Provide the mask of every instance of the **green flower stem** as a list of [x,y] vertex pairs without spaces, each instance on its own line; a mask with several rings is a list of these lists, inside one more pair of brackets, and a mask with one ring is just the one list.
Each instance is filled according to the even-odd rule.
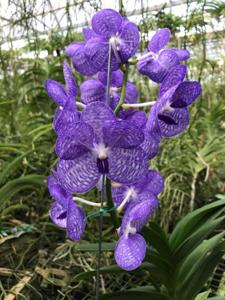
[[121,95],[120,100],[114,112],[116,113],[114,114],[118,114],[120,110],[121,109],[125,99],[126,95],[126,88],[128,77],[129,64],[126,64],[124,68],[125,69],[122,69],[124,75],[123,80],[122,88],[121,91]]
[[103,222],[103,216],[104,210],[103,208],[105,196],[105,181],[106,177],[104,174],[102,180],[102,185],[100,201],[101,207],[100,205],[99,216],[99,234],[98,253],[97,259],[96,276],[96,300],[100,299],[99,298],[100,282],[100,268],[101,260],[102,244],[102,240]]
[[123,0],[119,0],[119,12],[123,17],[124,15],[124,9]]
[[106,190],[107,204],[112,221],[114,227],[116,230],[119,226],[119,222],[117,212],[116,210],[112,209],[114,206],[112,199],[111,190],[111,182],[107,177],[106,179]]

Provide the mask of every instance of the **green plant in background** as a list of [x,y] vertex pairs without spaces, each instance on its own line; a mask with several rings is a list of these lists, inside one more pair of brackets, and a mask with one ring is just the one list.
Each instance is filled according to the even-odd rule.
[[[26,40],[28,44],[21,49],[0,50],[0,67],[3,75],[0,80],[0,227],[0,272],[1,286],[0,299],[4,299],[12,287],[22,280],[25,271],[32,273],[31,281],[19,292],[18,299],[42,299],[46,300],[57,299],[87,299],[91,297],[94,284],[92,280],[81,279],[84,271],[92,271],[95,267],[95,234],[97,226],[96,219],[92,218],[88,234],[83,238],[91,242],[72,247],[61,231],[51,224],[48,218],[48,208],[50,204],[44,181],[50,168],[55,165],[54,144],[54,135],[50,133],[54,107],[47,98],[43,83],[48,78],[54,78],[62,83],[61,64],[64,59],[63,47],[73,40],[79,40],[79,33],[73,37],[74,28],[68,24],[65,37],[56,29],[46,39],[35,35],[32,40]],[[225,192],[225,163],[224,156],[225,146],[224,111],[225,88],[224,61],[222,52],[214,58],[208,58],[209,50],[206,46],[206,57],[204,54],[202,33],[205,29],[201,14],[203,1],[199,1],[198,5],[193,5],[187,17],[181,19],[164,11],[159,20],[148,11],[144,15],[148,27],[141,26],[143,44],[147,42],[146,32],[157,27],[159,21],[163,28],[173,19],[173,32],[179,31],[185,27],[193,32],[171,42],[173,46],[193,45],[195,58],[189,66],[189,79],[199,76],[200,62],[204,61],[204,68],[201,78],[204,92],[201,99],[192,110],[193,123],[184,136],[173,139],[170,144],[165,141],[162,146],[160,157],[152,161],[152,166],[160,171],[167,179],[165,192],[161,195],[159,211],[146,231],[153,231],[159,224],[166,236],[167,244],[176,225],[190,210],[194,202],[194,209],[214,201],[216,194]],[[124,274],[117,268],[114,273],[108,270],[103,271],[102,289],[112,293],[124,288],[135,288],[139,286],[152,285],[147,287],[142,287],[134,297],[128,292],[131,298],[155,299],[150,294],[163,300],[161,293],[168,296],[168,291],[162,281],[155,277],[153,270],[161,270],[153,259],[159,257],[153,237],[149,242],[149,256],[145,263],[151,264],[151,272],[141,269],[136,273]],[[206,1],[205,14],[208,26],[213,26],[215,20],[219,20],[224,31],[224,16],[223,1]],[[156,93],[155,87],[148,84],[147,78],[138,79],[134,76],[133,80],[137,83],[141,101],[154,100]],[[105,250],[111,250],[116,239],[107,220],[103,233],[108,237]],[[194,300],[202,300],[210,297],[208,292],[210,285],[210,279],[205,286],[199,282],[199,296]],[[207,39],[216,41],[215,46],[219,48],[223,40],[223,33],[219,31],[206,35]],[[112,264],[112,254],[106,251],[102,260],[105,265]],[[23,224],[33,225],[31,233],[21,229]],[[27,23],[23,22],[24,35],[33,28]],[[21,19],[27,12],[18,9],[16,18]],[[224,295],[223,279],[216,295]],[[88,199],[96,199],[99,195],[95,192],[86,195]],[[48,58],[41,58],[40,52],[47,50]],[[34,50],[35,55],[32,59],[24,56]],[[210,220],[209,214],[219,211],[219,207],[207,212],[207,216]],[[216,231],[203,238],[209,240],[218,232]],[[213,216],[210,222],[220,222],[219,217]],[[194,234],[195,228],[191,228],[190,236]],[[225,297],[221,296],[213,299],[221,300]],[[67,7],[67,11],[71,11],[74,7]],[[75,75],[78,84],[81,79]],[[215,244],[214,251],[220,251]],[[161,267],[165,266],[167,261],[163,261]],[[204,244],[202,240],[196,247]],[[12,231],[16,227],[19,232]],[[4,237],[1,230],[6,232]],[[60,50],[57,55],[56,48]],[[34,6],[33,1],[28,1]],[[115,299],[120,299],[118,294]],[[221,228],[225,222],[221,222]]]

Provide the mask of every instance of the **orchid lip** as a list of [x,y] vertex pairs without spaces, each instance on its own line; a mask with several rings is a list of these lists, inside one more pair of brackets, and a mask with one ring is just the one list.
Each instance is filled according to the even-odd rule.
[[58,219],[63,219],[67,217],[67,211],[65,211],[56,218]]
[[170,105],[172,104],[167,101],[166,103],[160,112],[161,113],[168,112],[166,113],[171,113],[175,111],[175,109]]
[[98,157],[97,162],[97,164],[99,172],[99,173],[103,174],[107,174],[109,171],[108,159],[107,158],[105,159],[99,159]]

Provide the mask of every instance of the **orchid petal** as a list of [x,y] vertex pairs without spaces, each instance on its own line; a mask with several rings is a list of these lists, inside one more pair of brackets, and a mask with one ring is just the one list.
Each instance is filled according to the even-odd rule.
[[148,50],[153,52],[156,53],[158,52],[166,46],[169,41],[170,37],[170,30],[167,28],[161,28],[163,29],[159,29],[152,38],[148,45]]
[[57,169],[58,176],[61,184],[68,192],[81,194],[86,192],[90,190],[95,187],[100,178],[100,174],[97,165],[97,160],[91,152],[87,152],[74,160],[61,160],[58,162]]
[[146,252],[147,247],[146,243],[144,239],[141,235],[137,233],[138,234],[131,234],[127,237],[122,235],[116,245],[114,254],[117,264],[123,269],[127,271],[131,271],[137,269],[141,264],[144,259]]

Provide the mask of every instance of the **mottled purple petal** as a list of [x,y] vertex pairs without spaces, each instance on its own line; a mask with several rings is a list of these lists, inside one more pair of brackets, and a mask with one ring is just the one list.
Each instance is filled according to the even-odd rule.
[[[113,87],[120,87],[122,86],[123,78],[123,74],[121,70],[119,70],[111,72],[110,79],[110,86]],[[98,74],[98,78],[102,83],[102,84],[106,86],[107,84],[107,72],[99,72]]]
[[70,201],[69,202],[67,216],[67,234],[71,240],[77,241],[80,240],[82,236],[85,229],[86,223],[85,215],[83,210],[80,206],[76,205],[72,200]]
[[[150,112],[149,117],[146,124],[146,132],[149,133],[153,134],[157,139],[157,137],[161,138],[162,136],[161,131],[159,126],[159,122],[158,115],[162,113],[170,104],[172,100],[174,93],[176,89],[176,86],[175,86],[171,88],[166,92],[164,93],[162,97],[160,97],[152,107]],[[172,110],[173,112],[173,109],[170,109],[170,111]]]
[[65,208],[67,208],[68,204],[68,200],[71,196],[58,182],[56,178],[52,176],[48,176],[47,180],[47,184],[49,192],[52,198],[54,198],[59,204]]
[[77,50],[78,49],[81,47],[83,47],[85,44],[85,42],[72,42],[72,43],[67,46],[66,46],[65,50],[65,54],[70,57],[74,57],[73,56]]
[[134,112],[125,119],[125,121],[139,128],[144,128],[147,121],[146,113],[143,111],[137,111],[135,112]]
[[114,35],[118,32],[119,32],[122,22],[122,17],[119,13],[114,10],[110,9],[103,9],[95,14],[92,19],[92,27],[95,32],[96,33],[100,35],[105,37],[109,37]]
[[94,134],[93,130],[91,126],[83,122],[79,122],[71,125],[67,127],[66,131],[63,135],[59,136],[56,142],[56,152],[58,156],[62,159],[69,160],[75,159],[79,157],[93,147],[94,138]]
[[112,148],[110,154],[108,158],[109,168],[109,173],[106,175],[113,181],[127,184],[135,182],[139,180],[140,176],[144,175],[147,171],[148,165],[145,153],[141,149],[137,148],[133,149]]
[[171,49],[175,51],[180,61],[184,60],[188,60],[190,57],[190,53],[189,51],[185,49],[171,48]]
[[151,159],[156,156],[159,150],[159,147],[161,138],[161,134],[157,133],[154,133],[153,131],[146,129],[144,131],[144,135],[145,137],[143,142],[140,146],[146,154],[146,157],[147,155],[148,159]]
[[75,80],[73,76],[72,71],[68,63],[65,60],[64,64],[63,69],[65,81],[66,85],[67,95],[73,98],[76,98],[78,92],[78,88]]
[[132,57],[135,53],[137,50],[139,46],[139,33],[138,28],[135,24],[125,20],[124,22],[123,20],[122,28],[120,34],[121,43],[119,45],[119,53],[121,60],[123,63],[128,61],[128,59]]
[[108,125],[112,125],[116,120],[115,116],[111,108],[104,103],[100,102],[95,102],[87,105],[82,114],[82,120],[90,125],[93,129],[98,139],[98,140],[102,142],[103,134],[103,128]]
[[[100,71],[107,70],[108,66],[108,61],[109,45],[106,39],[105,39],[101,37],[96,37],[98,38],[93,38],[87,41],[87,42],[85,46],[85,53],[88,58],[98,71]],[[111,70],[114,71],[118,69],[119,67],[117,62],[116,62],[114,54],[112,54],[111,61]]]
[[108,146],[113,147],[128,148],[133,148],[138,146],[142,143],[144,139],[144,135],[141,130],[141,129],[135,126],[128,123],[121,121],[119,121],[113,125],[105,126],[103,129],[104,139],[104,143]]
[[137,232],[141,230],[145,225],[148,222],[149,218],[153,213],[157,207],[158,205],[158,201],[157,197],[151,192],[147,191],[142,193],[138,194],[137,199],[134,200],[129,202],[122,220],[122,222],[120,230],[120,234],[122,234],[126,232],[127,226],[130,226],[135,228]]
[[114,205],[118,207],[122,202],[126,195],[126,192],[129,186],[115,182],[112,182],[111,184],[112,186],[112,190],[111,188],[112,194],[112,198]]
[[171,69],[165,77],[160,87],[160,89],[159,93],[160,97],[168,90],[172,87],[177,85],[181,83],[184,79],[186,75],[187,69],[186,65],[178,65],[172,68]]
[[163,49],[167,44],[169,42],[170,36],[170,30],[167,28],[161,28],[163,29],[159,29],[152,38],[148,45],[148,50],[153,52],[155,53],[159,52],[159,50]]
[[141,264],[144,259],[147,247],[146,243],[142,235],[138,234],[131,234],[127,237],[122,235],[116,245],[114,253],[115,259],[118,265],[123,269],[127,271],[131,271],[137,269]]
[[177,88],[175,92],[173,97],[173,101],[171,105],[171,107],[176,108],[180,108],[185,107],[189,105],[195,101],[197,97],[199,97],[201,93],[202,92],[200,83],[197,81],[184,81],[186,82],[182,82]]
[[50,217],[53,222],[54,223],[58,226],[64,228],[66,228],[67,224],[67,210],[57,202],[54,202],[51,206],[50,213]]
[[46,80],[45,84],[46,90],[49,96],[56,104],[60,106],[64,106],[67,100],[67,96],[65,91],[62,85],[57,82],[54,80]]
[[176,55],[175,51],[171,50],[163,50],[159,55],[158,59],[154,59],[150,57],[146,57],[140,60],[138,64],[138,69],[141,74],[146,75],[152,80],[157,83],[161,83],[172,67],[179,64],[179,60],[177,55]]
[[151,74],[151,69],[154,68],[158,68],[160,72],[161,68],[159,64],[158,64],[157,60],[156,60],[150,55],[143,55],[143,57],[141,57],[137,64],[137,68],[139,72],[139,73],[144,75],[149,76],[148,74]]
[[86,41],[90,39],[90,38],[94,38],[98,36],[97,35],[94,31],[93,29],[86,27],[87,28],[83,28],[82,33],[83,31],[83,35]]
[[166,50],[161,51],[158,58],[159,63],[165,67],[163,68],[170,69],[174,66],[179,64],[179,60],[177,54],[176,56],[176,52],[170,49],[166,49]]
[[99,171],[97,165],[97,160],[91,152],[87,152],[75,160],[59,160],[57,167],[57,171],[60,182],[62,185],[68,192],[81,194],[86,192],[92,189],[96,185],[100,178]]
[[156,196],[163,191],[164,187],[164,180],[160,173],[155,170],[151,169],[150,169],[147,174],[146,177],[146,181],[145,190],[147,190],[151,192]]
[[[175,136],[176,135],[182,132],[186,129],[189,124],[189,113],[187,108],[177,108],[173,112],[167,113],[169,112],[165,112],[162,114],[166,117],[168,117],[168,120],[166,119],[163,120],[162,118],[158,121],[160,129],[162,136],[167,137]],[[170,121],[172,120],[173,122]]]
[[84,75],[88,76],[93,75],[96,73],[97,73],[98,69],[93,63],[90,58],[86,55],[85,50],[85,43],[82,43],[73,47],[75,48],[72,53],[72,50],[68,51],[74,55],[71,55],[74,68],[81,74]]
[[104,101],[106,96],[106,91],[104,85],[97,79],[92,78],[84,81],[80,86],[80,98],[82,103],[87,104],[97,101]]
[[135,85],[132,83],[128,81],[126,87],[126,103],[137,103],[138,98],[139,94],[137,89]]
[[68,109],[65,107],[59,107],[56,111],[54,118],[53,125],[54,129],[58,135],[65,134],[63,133],[67,130],[66,129],[70,124],[74,124],[79,121],[79,112],[78,112],[74,109],[75,110]]

